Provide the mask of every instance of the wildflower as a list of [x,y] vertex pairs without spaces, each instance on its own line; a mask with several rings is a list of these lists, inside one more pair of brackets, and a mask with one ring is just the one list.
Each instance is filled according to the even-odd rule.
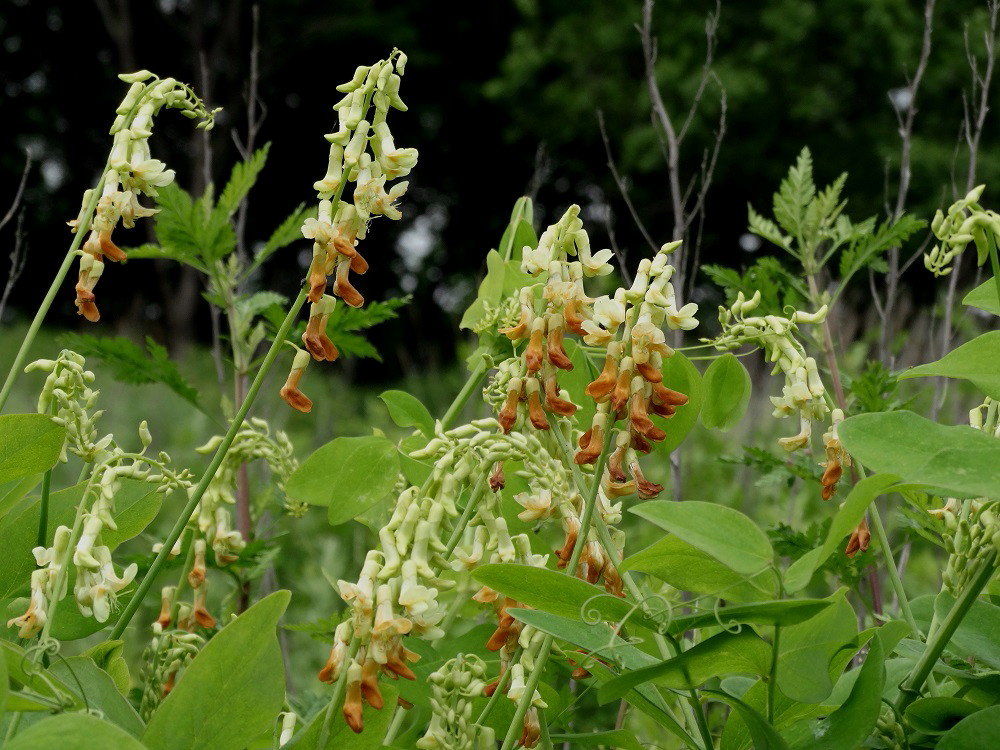
[[302,340],[307,350],[316,361],[335,361],[340,354],[335,346],[328,337],[326,331],[327,322],[335,307],[336,299],[329,295],[323,295],[319,302],[312,303],[309,321],[306,330],[302,336]]
[[301,412],[308,413],[312,407],[312,401],[300,391],[298,385],[307,366],[310,358],[309,353],[296,347],[296,354],[293,360],[292,367],[284,385],[280,391],[280,396],[291,406]]
[[852,558],[859,550],[863,552],[868,550],[870,539],[870,534],[867,519],[863,518],[859,524],[852,533],[844,553],[848,558]]

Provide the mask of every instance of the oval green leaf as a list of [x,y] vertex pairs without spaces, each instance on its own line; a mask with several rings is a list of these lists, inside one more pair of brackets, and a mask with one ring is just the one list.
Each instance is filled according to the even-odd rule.
[[329,506],[328,517],[331,526],[350,520],[382,500],[394,488],[399,472],[400,462],[396,446],[386,438],[377,436],[337,438],[318,449],[304,461],[292,475],[286,485],[286,492],[291,498],[314,505]]
[[1000,705],[995,705],[981,710],[962,720],[953,728],[942,736],[936,747],[939,750],[980,750],[994,746],[1000,731]]
[[962,720],[980,710],[980,706],[960,698],[944,696],[920,698],[906,708],[905,713],[907,721],[916,731],[931,735],[938,735],[949,731]]
[[665,360],[662,369],[664,386],[688,396],[688,403],[677,407],[676,413],[664,421],[656,417],[656,421],[666,433],[666,438],[654,448],[655,452],[668,454],[680,445],[697,422],[704,398],[704,387],[701,374],[685,355],[676,351],[673,356]]
[[0,483],[46,471],[54,466],[58,461],[66,435],[65,427],[52,421],[52,418],[44,414],[12,414],[0,416]]
[[739,359],[731,353],[725,353],[710,364],[704,376],[704,401],[701,411],[702,422],[707,427],[725,431],[736,425],[744,416],[749,402],[752,386],[749,374]]
[[669,584],[675,588],[693,593],[714,595],[732,602],[752,602],[777,596],[777,581],[769,570],[750,577],[738,574],[706,553],[674,535],[666,535],[657,542],[625,559],[619,567],[619,571],[633,570],[649,574]]
[[968,380],[988,396],[994,399],[1000,399],[1000,368],[997,364],[1000,360],[1000,331],[991,331],[975,338],[956,348],[937,361],[911,368],[899,376],[900,379],[931,376],[941,376]]
[[286,609],[290,596],[289,591],[278,591],[258,602],[214,636],[188,667],[174,689],[152,715],[142,739],[151,750],[240,750],[272,727],[285,699],[285,676],[276,630],[278,621]]
[[964,425],[944,426],[909,411],[862,414],[851,417],[839,425],[838,434],[847,451],[864,465],[875,472],[897,474],[905,481],[928,486],[944,496],[967,497],[995,496],[1000,482],[1000,442],[986,433]]
[[997,296],[996,285],[994,278],[990,278],[968,293],[963,300],[963,304],[976,307],[994,315],[1000,316],[1000,301]]
[[671,532],[689,544],[703,551],[738,574],[749,576],[759,573],[771,563],[774,553],[766,534],[747,516],[734,509],[712,503],[693,501],[676,502],[664,501],[651,501],[632,508],[632,512]]
[[627,601],[609,594],[604,590],[572,576],[547,569],[517,564],[502,563],[482,565],[473,571],[472,576],[479,582],[523,604],[560,616],[578,620],[593,620],[595,615],[603,620],[618,621],[626,619],[652,629],[656,629],[656,623],[634,609]]
[[404,427],[417,427],[426,437],[431,438],[434,434],[434,419],[424,404],[418,399],[405,391],[397,390],[387,390],[378,397],[386,404],[390,417],[397,426]]
[[55,747],[64,750],[94,750],[94,748],[115,748],[115,750],[146,750],[146,746],[119,727],[90,715],[81,713],[64,713],[43,720],[19,733],[13,740],[4,745],[5,750],[50,750]]

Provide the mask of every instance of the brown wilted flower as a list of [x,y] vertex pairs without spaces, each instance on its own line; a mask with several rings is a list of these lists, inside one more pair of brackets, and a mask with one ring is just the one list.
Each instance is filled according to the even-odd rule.
[[312,401],[300,391],[298,386],[310,358],[309,352],[297,349],[293,364],[285,383],[279,392],[282,399],[291,406],[301,412],[308,413],[312,407]]
[[870,534],[867,519],[863,518],[862,520],[853,532],[845,549],[845,554],[848,558],[852,558],[859,550],[863,552],[868,550],[870,539]]
[[540,397],[540,387],[537,379],[533,378],[529,378],[526,382],[527,399],[529,419],[531,423],[536,429],[545,430],[551,429],[542,407]]
[[505,484],[505,478],[504,474],[503,461],[497,461],[491,474],[488,479],[490,490],[495,493],[504,488]]
[[323,295],[320,301],[311,305],[310,317],[302,339],[306,349],[316,361],[335,361],[340,353],[327,335],[326,328],[329,318],[335,308],[336,299],[329,295]]
[[563,341],[563,325],[562,316],[557,314],[548,316],[548,334],[546,354],[549,362],[557,368],[568,370],[572,370],[574,365],[565,351]]
[[573,415],[576,411],[578,407],[570,401],[565,400],[560,397],[557,380],[557,376],[554,373],[545,378],[544,384],[545,390],[545,406],[549,411],[558,415],[568,417]]

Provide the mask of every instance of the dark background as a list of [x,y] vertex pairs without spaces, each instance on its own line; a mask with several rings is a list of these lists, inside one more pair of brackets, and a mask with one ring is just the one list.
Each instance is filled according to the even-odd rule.
[[[336,85],[398,46],[410,56],[401,91],[411,111],[393,114],[396,145],[418,147],[421,157],[401,206],[404,220],[375,224],[365,245],[372,269],[357,285],[369,300],[412,291],[414,300],[397,323],[384,324],[370,334],[390,366],[361,365],[373,379],[392,380],[401,370],[447,366],[457,355],[455,324],[475,289],[486,251],[497,244],[515,198],[530,191],[536,199],[536,229],[545,228],[569,203],[580,202],[595,247],[607,246],[607,209],[619,244],[635,258],[647,251],[610,176],[594,113],[602,109],[619,169],[629,177],[631,195],[657,243],[669,240],[672,226],[665,165],[651,117],[638,32],[642,3],[573,0],[465,3],[271,1],[259,4],[259,97],[267,112],[257,142],[272,141],[269,163],[251,195],[247,242],[262,241],[298,203],[316,201],[310,185],[324,174]],[[0,96],[0,214],[10,205],[28,148],[36,158],[23,202],[28,264],[14,292],[6,323],[32,314],[72,238],[64,224],[77,213],[83,190],[94,182],[112,143],[107,131],[126,88],[116,73],[144,68],[193,83],[211,106],[224,106],[207,152],[199,132],[172,111],[158,117],[152,155],[166,161],[182,186],[200,193],[206,170],[221,184],[238,157],[231,131],[245,138],[252,27],[251,4],[246,2],[118,1],[55,3],[4,0],[0,4],[3,86]],[[812,149],[820,185],[848,170],[848,213],[856,219],[885,211],[887,196],[894,196],[900,143],[888,90],[904,87],[919,58],[924,4],[899,0],[769,0],[758,3],[723,3],[714,68],[728,99],[727,131],[706,206],[701,261],[739,266],[753,259],[738,244],[746,226],[746,204],[766,210],[779,181],[804,144]],[[965,155],[958,137],[970,75],[962,39],[967,28],[973,51],[982,54],[986,3],[946,2],[935,10],[932,56],[918,97],[909,210],[926,217],[964,184]],[[207,338],[207,307],[194,280],[175,267],[137,261],[106,273],[101,283],[102,332],[150,333],[176,349]],[[712,2],[658,2],[654,22],[659,48],[658,76],[667,105],[681,120],[699,79],[705,52],[704,23]],[[696,113],[682,156],[683,175],[695,173],[718,128],[719,89],[711,83]],[[288,294],[302,277],[309,244],[304,240],[272,258],[258,282]],[[996,181],[997,127],[991,118],[984,133],[978,181]],[[906,280],[909,294],[929,304],[939,288],[917,262]],[[81,329],[69,281],[48,322]],[[12,223],[0,234],[0,277],[5,276],[14,233]],[[115,233],[120,245],[137,244],[150,238],[143,221],[137,229]],[[718,299],[702,277],[694,297],[707,305]],[[867,305],[867,285],[860,283],[856,303]]]

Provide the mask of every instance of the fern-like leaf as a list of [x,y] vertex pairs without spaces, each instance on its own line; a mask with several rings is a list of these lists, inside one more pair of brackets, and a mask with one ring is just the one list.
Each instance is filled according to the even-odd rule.
[[808,147],[804,147],[797,158],[796,165],[791,167],[788,174],[781,184],[778,192],[774,196],[773,209],[775,218],[782,229],[795,236],[802,235],[806,209],[817,193],[813,178],[813,170],[811,154]]
[[119,382],[138,385],[162,383],[200,410],[206,413],[199,401],[196,389],[182,376],[165,348],[150,337],[146,337],[146,350],[124,337],[98,337],[68,333],[60,337],[60,344],[86,357],[99,360],[111,370],[112,377]]
[[230,218],[238,209],[241,202],[246,196],[254,185],[267,160],[270,147],[269,142],[253,154],[250,159],[238,163],[233,167],[230,178],[220,196],[217,204],[216,209],[224,214],[226,219]]

